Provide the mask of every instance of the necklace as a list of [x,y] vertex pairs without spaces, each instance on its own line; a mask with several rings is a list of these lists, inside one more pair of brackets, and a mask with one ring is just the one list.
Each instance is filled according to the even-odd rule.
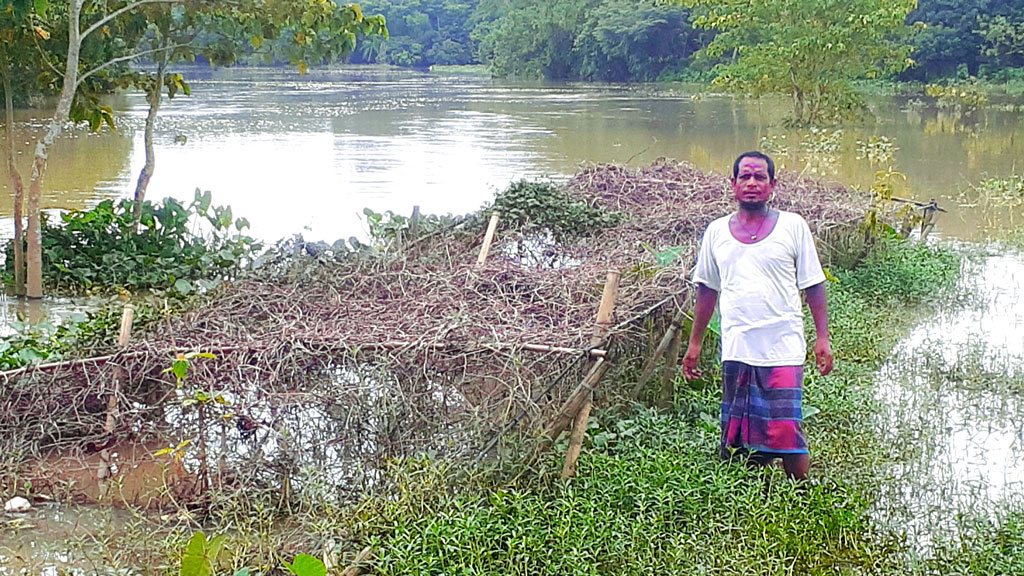
[[762,219],[760,223],[756,229],[752,233],[747,227],[743,225],[739,218],[737,216],[737,222],[742,230],[749,235],[749,240],[756,240],[769,216],[767,213]]

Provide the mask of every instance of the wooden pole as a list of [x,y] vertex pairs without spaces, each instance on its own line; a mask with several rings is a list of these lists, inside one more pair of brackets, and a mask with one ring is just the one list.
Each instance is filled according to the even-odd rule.
[[[580,453],[593,400],[593,390],[589,389],[583,396],[583,403],[573,420],[573,425],[569,443],[562,469],[562,478],[574,477],[576,462]],[[592,347],[601,343],[609,333],[613,308],[617,298],[620,276],[618,271],[612,270],[608,272],[590,344]]]
[[631,397],[635,399],[639,398],[648,380],[652,376],[657,364],[658,360],[662,357],[674,338],[676,333],[681,330],[683,320],[687,316],[681,308],[674,317],[669,327],[650,358],[646,362],[636,384],[631,393]]
[[550,441],[554,441],[573,421],[589,398],[592,392],[609,367],[603,358],[599,358],[588,373],[573,391],[565,402],[552,422],[544,432],[544,436]]
[[595,328],[591,339],[590,346],[593,347],[602,342],[610,330],[612,313],[616,299],[617,299],[620,275],[618,271],[612,270],[608,272],[596,320]]
[[488,226],[477,262],[477,266],[483,265],[488,255],[493,239],[499,219],[499,213],[493,212]]
[[659,408],[666,408],[670,406],[674,390],[674,382],[679,370],[677,366],[682,344],[682,330],[675,330],[669,346],[666,350],[664,355],[665,361],[662,371],[662,383],[661,392],[658,401]]
[[[113,375],[112,392],[107,401],[107,410],[104,431],[107,436],[112,435],[116,426],[118,414],[118,404],[123,376],[123,369],[119,366],[115,366]],[[109,486],[109,479],[112,475],[110,448],[109,446],[100,451],[101,462],[97,474],[100,501],[105,501]],[[126,304],[123,310],[117,344],[119,348],[125,348],[130,340],[134,311],[134,307],[130,304]]]
[[574,476],[576,472],[576,464],[582,448],[582,443],[586,430],[587,424],[592,407],[592,391],[587,394],[587,398],[582,407],[576,415],[574,419],[568,447],[565,457],[561,474],[561,478],[569,478]]
[[420,217],[420,207],[416,204],[413,208],[412,214],[410,219],[409,238],[409,242],[414,242],[417,238],[419,233]]

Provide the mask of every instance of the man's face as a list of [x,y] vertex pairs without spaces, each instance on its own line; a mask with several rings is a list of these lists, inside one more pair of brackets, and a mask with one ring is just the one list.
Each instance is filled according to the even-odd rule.
[[769,178],[767,164],[764,159],[755,157],[744,157],[740,161],[736,177],[732,181],[734,196],[743,208],[750,209],[762,209],[770,198],[775,182]]

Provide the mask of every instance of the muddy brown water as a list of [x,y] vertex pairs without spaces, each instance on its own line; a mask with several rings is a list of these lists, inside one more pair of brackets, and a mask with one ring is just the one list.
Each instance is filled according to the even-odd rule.
[[[1019,207],[982,207],[973,187],[984,178],[1012,176],[1022,152],[1020,102],[996,101],[971,118],[954,117],[917,97],[869,98],[873,119],[835,133],[780,128],[787,102],[747,100],[706,94],[692,87],[514,83],[383,69],[315,70],[303,78],[285,70],[245,69],[215,71],[189,69],[193,94],[164,103],[156,139],[158,166],[149,197],[171,196],[188,201],[197,187],[213,191],[214,201],[251,220],[253,234],[269,241],[299,233],[314,241],[367,235],[361,208],[405,214],[418,204],[424,213],[471,212],[517,178],[565,178],[582,162],[649,162],[661,156],[691,161],[703,169],[725,172],[738,151],[768,146],[783,167],[861,187],[869,187],[879,166],[859,157],[857,142],[885,136],[896,146],[891,164],[908,177],[897,193],[921,201],[935,198],[948,212],[938,222],[939,241],[982,241],[994,230],[1013,228],[1020,220]],[[1024,259],[1017,251],[989,248],[965,267],[964,282],[976,298],[943,306],[935,317],[925,319],[899,344],[877,376],[876,390],[887,411],[877,430],[905,452],[875,513],[879,522],[903,531],[925,551],[934,533],[953,530],[964,513],[986,515],[1024,496],[1024,392],[1021,388],[1024,333]],[[146,109],[141,95],[129,94],[112,102],[124,119],[121,130],[92,135],[78,129],[52,149],[44,202],[47,208],[86,208],[105,198],[128,198],[143,162],[141,129]],[[104,557],[95,535],[125,530],[134,518],[124,510],[39,502],[29,514],[0,516],[0,575],[23,569],[51,575],[67,569],[90,573],[89,561]],[[9,333],[13,321],[68,321],[91,306],[86,300],[48,300],[35,308],[8,297],[0,307]],[[46,126],[37,112],[21,111],[16,125],[19,160],[25,169],[33,142]],[[341,458],[327,442],[336,431],[327,412],[324,431],[314,431],[314,440],[332,448],[323,454]],[[10,201],[1,194],[2,231],[10,234]]]
[[[767,146],[783,167],[861,187],[869,187],[879,166],[860,156],[857,143],[885,136],[896,146],[891,164],[907,176],[905,195],[924,200],[935,198],[952,212],[945,223],[946,234],[977,239],[982,221],[975,212],[955,210],[960,194],[987,176],[1006,177],[1017,168],[1012,159],[1024,156],[1024,141],[1016,136],[1023,122],[1016,102],[996,101],[971,118],[952,117],[922,97],[869,97],[872,120],[845,127],[835,143],[830,140],[833,129],[817,132],[780,128],[790,104],[785,99],[757,101],[706,93],[691,85],[530,84],[379,68],[316,69],[304,76],[283,69],[211,69],[200,67],[183,70],[193,93],[163,103],[155,136],[157,167],[148,196],[191,200],[196,188],[212,191],[215,203],[231,205],[235,214],[248,217],[255,235],[270,241],[300,233],[315,241],[365,235],[362,208],[407,214],[418,204],[424,213],[466,213],[477,209],[511,181],[521,178],[564,178],[585,162],[627,162],[644,165],[661,156],[689,161],[706,170],[726,172],[737,152]],[[111,102],[121,122],[119,130],[92,134],[79,128],[52,148],[43,192],[45,207],[85,208],[105,198],[129,198],[144,160],[142,129],[147,107],[141,94],[130,93]],[[25,110],[18,114],[16,150],[23,174],[27,174],[33,144],[46,126],[44,114]],[[0,215],[11,215],[9,194],[0,194]],[[6,167],[0,167],[0,189],[7,191]]]

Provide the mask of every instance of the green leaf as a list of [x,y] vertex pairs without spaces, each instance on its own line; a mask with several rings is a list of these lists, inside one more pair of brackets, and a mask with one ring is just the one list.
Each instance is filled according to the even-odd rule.
[[721,337],[721,320],[720,315],[716,306],[716,308],[708,325],[708,329],[717,336]]
[[183,379],[186,377],[188,366],[188,362],[185,360],[175,360],[172,365],[171,370],[175,377],[179,379]]
[[210,576],[210,569],[209,564],[205,556],[206,540],[205,535],[201,532],[196,532],[191,538],[187,544],[182,559],[180,572],[180,576]]
[[193,288],[191,284],[188,280],[184,279],[177,279],[174,284],[174,289],[181,294],[186,295],[192,292]]
[[808,405],[804,405],[802,409],[802,416],[805,421],[820,413],[820,409],[813,406]]
[[296,576],[326,576],[326,568],[323,562],[315,557],[304,554],[298,554],[293,560],[292,564],[284,563],[285,568],[291,573]]
[[677,259],[682,257],[686,248],[683,246],[673,246],[654,254],[656,264],[662,267],[667,266]]
[[39,352],[31,348],[23,348],[18,351],[16,355],[22,363],[27,364],[38,362],[44,358]]

